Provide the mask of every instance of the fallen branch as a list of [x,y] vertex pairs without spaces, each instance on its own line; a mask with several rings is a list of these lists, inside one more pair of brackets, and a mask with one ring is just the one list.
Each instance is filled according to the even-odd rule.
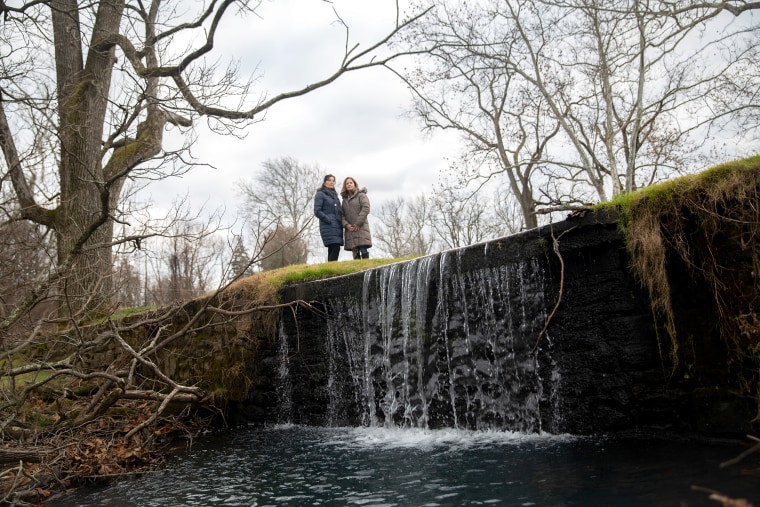
[[719,502],[725,507],[754,507],[748,500],[742,498],[736,499],[731,498],[715,490],[698,486],[692,485],[691,488],[694,491],[704,492],[709,494],[709,499]]
[[270,305],[265,305],[255,306],[242,310],[227,310],[217,307],[209,306],[206,310],[226,316],[241,316],[260,311],[263,311],[287,308],[293,309],[294,307],[301,306],[314,310],[313,306],[308,302],[301,300],[291,301],[293,302]]
[[535,214],[539,215],[548,214],[555,212],[568,211],[592,211],[594,204],[572,205],[567,205],[561,205],[539,209],[535,210]]
[[31,447],[22,450],[12,449],[0,449],[0,464],[15,463],[19,461],[33,462],[37,463],[42,461],[46,457],[56,451],[51,448],[45,448]]
[[203,392],[200,388],[183,386],[177,383],[163,373],[159,367],[154,363],[135,351],[118,333],[114,332],[112,336],[130,355],[140,363],[148,368],[162,381],[178,391],[188,393],[197,397],[197,401],[201,399],[203,395]]
[[760,439],[751,435],[746,435],[748,439],[758,442],[757,444],[741,453],[736,457],[730,460],[725,461],[720,464],[720,468],[724,468],[736,464],[747,456],[755,452],[760,452]]
[[173,390],[172,393],[168,395],[153,391],[145,390],[128,390],[121,393],[119,397],[123,399],[141,400],[166,402],[167,401],[174,401],[186,403],[194,403],[200,401],[201,399],[197,393],[182,393],[178,390],[183,386],[179,386]]
[[180,386],[178,386],[173,388],[172,392],[167,396],[165,398],[157,410],[152,413],[150,417],[130,430],[124,437],[125,441],[130,441],[135,434],[151,424],[152,424],[165,409],[170,401],[174,400],[179,394]]

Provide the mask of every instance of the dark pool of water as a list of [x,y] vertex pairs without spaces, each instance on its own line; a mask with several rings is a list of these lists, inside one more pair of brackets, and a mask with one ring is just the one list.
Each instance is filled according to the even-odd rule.
[[282,426],[267,428],[246,428],[204,438],[173,458],[166,469],[137,478],[122,480],[107,486],[80,490],[50,503],[55,506],[365,506],[678,506],[718,506],[705,492],[692,491],[692,485],[713,489],[735,498],[747,498],[760,507],[760,478],[741,475],[742,468],[760,467],[760,456],[753,455],[734,467],[719,468],[719,464],[740,454],[744,449],[739,442],[706,443],[520,434],[499,432],[434,431],[369,428],[316,428],[296,426]]

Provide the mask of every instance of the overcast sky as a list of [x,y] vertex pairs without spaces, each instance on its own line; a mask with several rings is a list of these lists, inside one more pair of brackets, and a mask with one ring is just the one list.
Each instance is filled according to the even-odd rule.
[[[188,192],[194,207],[204,204],[208,210],[226,205],[228,215],[237,209],[236,182],[253,174],[267,158],[291,157],[310,165],[316,163],[341,181],[347,176],[355,177],[361,187],[367,187],[373,208],[400,194],[408,196],[431,191],[441,171],[449,166],[448,160],[456,156],[457,141],[453,135],[423,135],[419,124],[404,114],[412,104],[409,92],[400,80],[386,69],[374,68],[348,74],[324,88],[276,105],[269,110],[264,121],[251,126],[245,139],[202,133],[194,155],[217,168],[196,168],[183,178],[164,181],[152,187],[154,201],[163,202]],[[345,32],[343,27],[334,22],[333,6],[351,28],[350,41],[365,48],[393,28],[395,20],[395,0],[264,0],[255,17],[229,17],[222,27],[223,36],[217,43],[216,56],[240,58],[241,74],[246,76],[258,69],[260,90],[270,96],[297,89],[328,76],[337,68],[344,51]],[[315,189],[322,181],[314,181]]]

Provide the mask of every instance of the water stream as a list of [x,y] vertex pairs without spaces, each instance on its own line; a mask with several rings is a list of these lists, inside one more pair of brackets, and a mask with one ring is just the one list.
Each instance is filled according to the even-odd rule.
[[366,507],[453,506],[582,506],[715,507],[705,492],[691,491],[691,484],[758,501],[757,479],[740,475],[740,467],[719,468],[719,463],[742,452],[736,444],[592,438],[557,435],[480,431],[367,428],[321,428],[284,425],[267,428],[248,428],[199,439],[189,451],[177,454],[164,470],[130,480],[122,480],[108,486],[84,489],[50,503],[55,507],[274,506],[362,506]]

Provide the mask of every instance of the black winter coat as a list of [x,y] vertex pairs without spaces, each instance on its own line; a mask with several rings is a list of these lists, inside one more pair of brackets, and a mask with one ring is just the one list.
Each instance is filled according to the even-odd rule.
[[319,220],[320,235],[322,239],[324,246],[335,245],[343,245],[342,209],[338,194],[334,189],[329,189],[324,187],[317,190],[314,200],[314,213]]

